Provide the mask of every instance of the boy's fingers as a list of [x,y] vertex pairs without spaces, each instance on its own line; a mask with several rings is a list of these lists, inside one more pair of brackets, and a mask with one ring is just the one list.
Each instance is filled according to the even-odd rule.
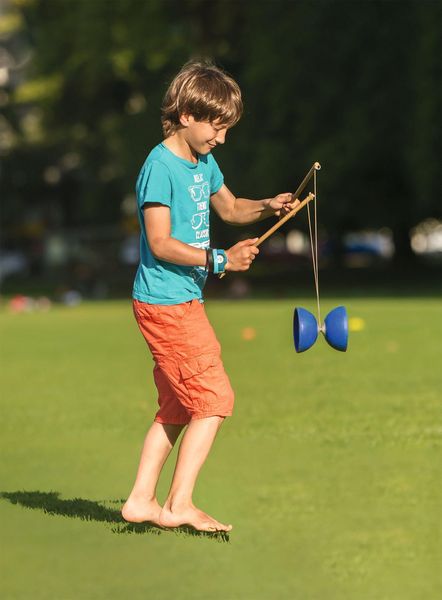
[[255,238],[251,239],[248,239],[241,242],[239,243],[243,246],[252,246],[257,242],[259,238]]
[[300,204],[300,200],[298,199],[296,199],[296,200],[286,204],[285,206],[284,204],[284,208],[287,212],[294,209],[295,208]]
[[243,250],[242,255],[245,257],[249,257],[253,255],[257,255],[259,253],[259,249],[255,247],[248,247]]
[[294,196],[290,193],[282,193],[284,194],[280,194],[275,198],[283,205],[284,205],[291,202],[292,200],[292,196]]

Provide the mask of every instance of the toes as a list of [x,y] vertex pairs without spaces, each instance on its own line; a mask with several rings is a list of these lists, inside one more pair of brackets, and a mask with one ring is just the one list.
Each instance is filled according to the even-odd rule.
[[229,531],[232,529],[232,525],[226,525],[218,521],[214,518],[207,514],[202,511],[198,510],[198,511],[203,518],[205,523],[210,523],[210,525],[214,530],[219,531]]
[[219,523],[213,519],[211,519],[194,525],[196,529],[206,532],[215,533],[221,531],[227,531],[226,526],[220,523]]
[[207,522],[199,522],[189,523],[189,525],[195,529],[195,530],[203,532],[208,532],[213,533],[217,531],[217,529],[214,523],[210,521],[205,521]]
[[223,531],[228,532],[232,530],[232,525],[226,525],[221,523],[217,521],[214,521],[213,526],[217,528],[215,529],[218,531]]

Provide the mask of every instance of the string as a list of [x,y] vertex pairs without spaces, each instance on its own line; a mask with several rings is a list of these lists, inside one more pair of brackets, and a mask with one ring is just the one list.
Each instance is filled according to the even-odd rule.
[[307,205],[308,213],[308,218],[312,259],[314,277],[317,302],[317,318],[319,327],[322,327],[320,308],[319,285],[318,262],[318,239],[317,216],[317,188],[316,169],[314,173],[314,227],[312,231],[312,227],[309,204]]

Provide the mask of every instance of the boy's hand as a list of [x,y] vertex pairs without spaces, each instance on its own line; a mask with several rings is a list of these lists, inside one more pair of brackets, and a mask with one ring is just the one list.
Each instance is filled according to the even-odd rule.
[[295,199],[293,194],[289,193],[282,193],[269,200],[268,201],[268,208],[272,210],[276,216],[280,217],[284,216],[296,207],[301,202],[297,199]]
[[259,238],[245,240],[238,243],[226,251],[228,261],[225,268],[226,271],[244,271],[248,270],[251,264],[260,250],[255,245]]

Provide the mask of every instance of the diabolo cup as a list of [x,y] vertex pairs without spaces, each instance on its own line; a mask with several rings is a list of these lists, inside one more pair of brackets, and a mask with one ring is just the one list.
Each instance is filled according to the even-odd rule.
[[317,321],[313,314],[301,307],[296,307],[294,313],[293,327],[294,343],[296,352],[300,353],[306,351],[315,343],[318,336],[318,326]]
[[329,312],[324,321],[324,336],[328,344],[338,351],[344,352],[347,350],[348,342],[348,319],[346,310],[344,306],[339,306]]

